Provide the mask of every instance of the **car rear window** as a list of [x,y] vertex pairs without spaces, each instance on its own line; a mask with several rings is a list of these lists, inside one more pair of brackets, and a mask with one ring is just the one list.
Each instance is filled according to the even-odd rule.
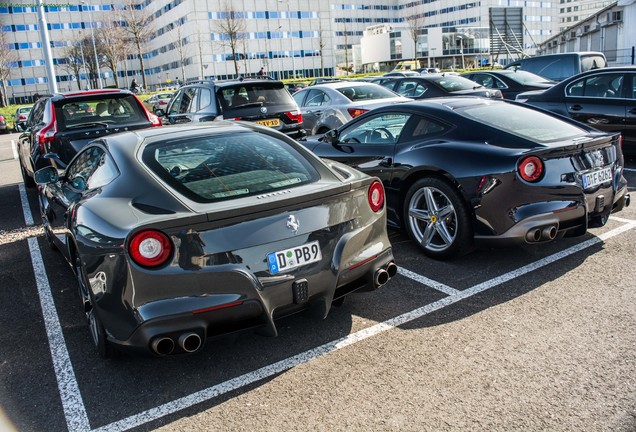
[[471,90],[482,86],[478,84],[473,81],[463,77],[450,75],[444,76],[432,76],[428,79],[436,83],[444,89],[449,92],[461,91],[466,90]]
[[456,109],[456,111],[469,118],[504,131],[538,143],[547,143],[587,136],[587,131],[550,115],[533,109],[506,103],[495,103],[493,104],[484,104]]
[[247,82],[227,87],[222,87],[218,90],[220,100],[223,110],[234,109],[252,106],[296,105],[291,96],[291,95],[281,82],[270,82],[265,81],[261,82]]
[[366,85],[346,87],[337,88],[337,90],[350,100],[355,101],[360,101],[381,99],[390,98],[395,98],[396,94],[383,86],[375,85]]
[[319,174],[305,158],[287,143],[271,136],[254,132],[241,132],[239,133],[190,137],[186,140],[173,140],[169,142],[154,144],[145,149],[142,158],[145,164],[172,188],[180,193],[197,202],[212,202],[226,200],[297,187],[318,180]]
[[93,97],[85,96],[78,100],[78,98],[72,98],[60,100],[55,102],[55,108],[58,127],[60,131],[90,127],[96,124],[104,124],[108,126],[116,126],[149,121],[144,111],[133,95],[96,95]]

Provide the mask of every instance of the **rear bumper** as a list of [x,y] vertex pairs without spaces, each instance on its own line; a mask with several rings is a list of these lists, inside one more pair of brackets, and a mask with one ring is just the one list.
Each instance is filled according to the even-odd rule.
[[[327,316],[333,301],[359,290],[365,291],[375,289],[387,282],[397,271],[391,247],[371,259],[337,272],[324,272],[299,278],[289,275],[269,279],[257,278],[241,269],[235,269],[217,273],[214,278],[215,285],[225,288],[226,293],[174,298],[155,301],[137,308],[136,315],[144,318],[142,322],[126,340],[120,340],[109,334],[108,340],[121,349],[160,356],[193,352],[202,348],[207,338],[257,328],[267,336],[277,336],[275,320],[304,310],[311,310],[313,315],[322,318]],[[187,340],[201,342],[188,345]],[[99,311],[103,317],[105,312]]]
[[529,204],[517,207],[512,213],[518,217],[515,224],[506,231],[497,235],[475,235],[475,243],[484,246],[502,246],[516,244],[529,244],[549,242],[557,238],[582,235],[586,233],[588,228],[602,226],[607,222],[610,214],[621,210],[629,205],[630,197],[627,191],[627,187],[622,187],[615,195],[611,188],[601,189],[594,193],[572,196],[570,200],[544,202]]

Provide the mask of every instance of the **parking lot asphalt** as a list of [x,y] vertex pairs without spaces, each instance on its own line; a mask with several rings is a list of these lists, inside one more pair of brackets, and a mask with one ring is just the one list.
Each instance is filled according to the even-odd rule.
[[[21,431],[116,431],[129,430],[194,431],[313,430],[392,431],[636,431],[636,268],[634,258],[636,239],[636,205],[614,215],[606,225],[578,238],[560,240],[547,245],[501,249],[481,249],[453,261],[437,262],[423,256],[400,230],[390,233],[400,273],[388,284],[375,292],[354,294],[322,321],[301,314],[278,321],[280,337],[267,338],[250,333],[208,341],[203,351],[195,355],[157,358],[124,355],[112,360],[101,360],[92,346],[79,301],[73,273],[58,253],[48,248],[39,225],[36,193],[23,188],[12,144],[15,134],[0,137],[0,348],[0,410],[6,417],[6,427]],[[627,175],[633,198],[636,191],[636,161],[630,160]]]

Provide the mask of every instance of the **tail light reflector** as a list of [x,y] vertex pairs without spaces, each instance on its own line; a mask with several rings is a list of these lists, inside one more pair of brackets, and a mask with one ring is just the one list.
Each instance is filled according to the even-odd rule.
[[172,253],[172,244],[168,237],[162,232],[155,230],[145,230],[137,233],[131,238],[128,250],[133,261],[141,266],[150,268],[159,266],[165,263],[170,257]]
[[355,118],[369,111],[370,110],[365,109],[353,108],[348,108],[347,110],[353,119],[354,118]]
[[296,111],[292,111],[294,112],[285,112],[285,115],[294,123],[301,123],[303,122],[303,118],[301,113]]
[[519,176],[526,181],[530,182],[534,182],[540,179],[544,171],[544,167],[543,163],[539,157],[533,156],[529,156],[524,158],[519,162],[518,166]]
[[373,212],[377,212],[384,207],[384,203],[385,195],[383,186],[380,182],[376,180],[370,186],[368,190],[368,201],[371,208]]

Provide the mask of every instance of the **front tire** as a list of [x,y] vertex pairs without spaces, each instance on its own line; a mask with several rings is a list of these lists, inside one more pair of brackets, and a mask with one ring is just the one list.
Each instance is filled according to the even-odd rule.
[[472,245],[474,235],[472,229],[471,219],[466,205],[457,189],[448,183],[438,178],[431,177],[421,179],[412,185],[405,198],[403,211],[405,226],[411,239],[422,249],[425,254],[435,259],[444,260],[452,258],[467,252]]

